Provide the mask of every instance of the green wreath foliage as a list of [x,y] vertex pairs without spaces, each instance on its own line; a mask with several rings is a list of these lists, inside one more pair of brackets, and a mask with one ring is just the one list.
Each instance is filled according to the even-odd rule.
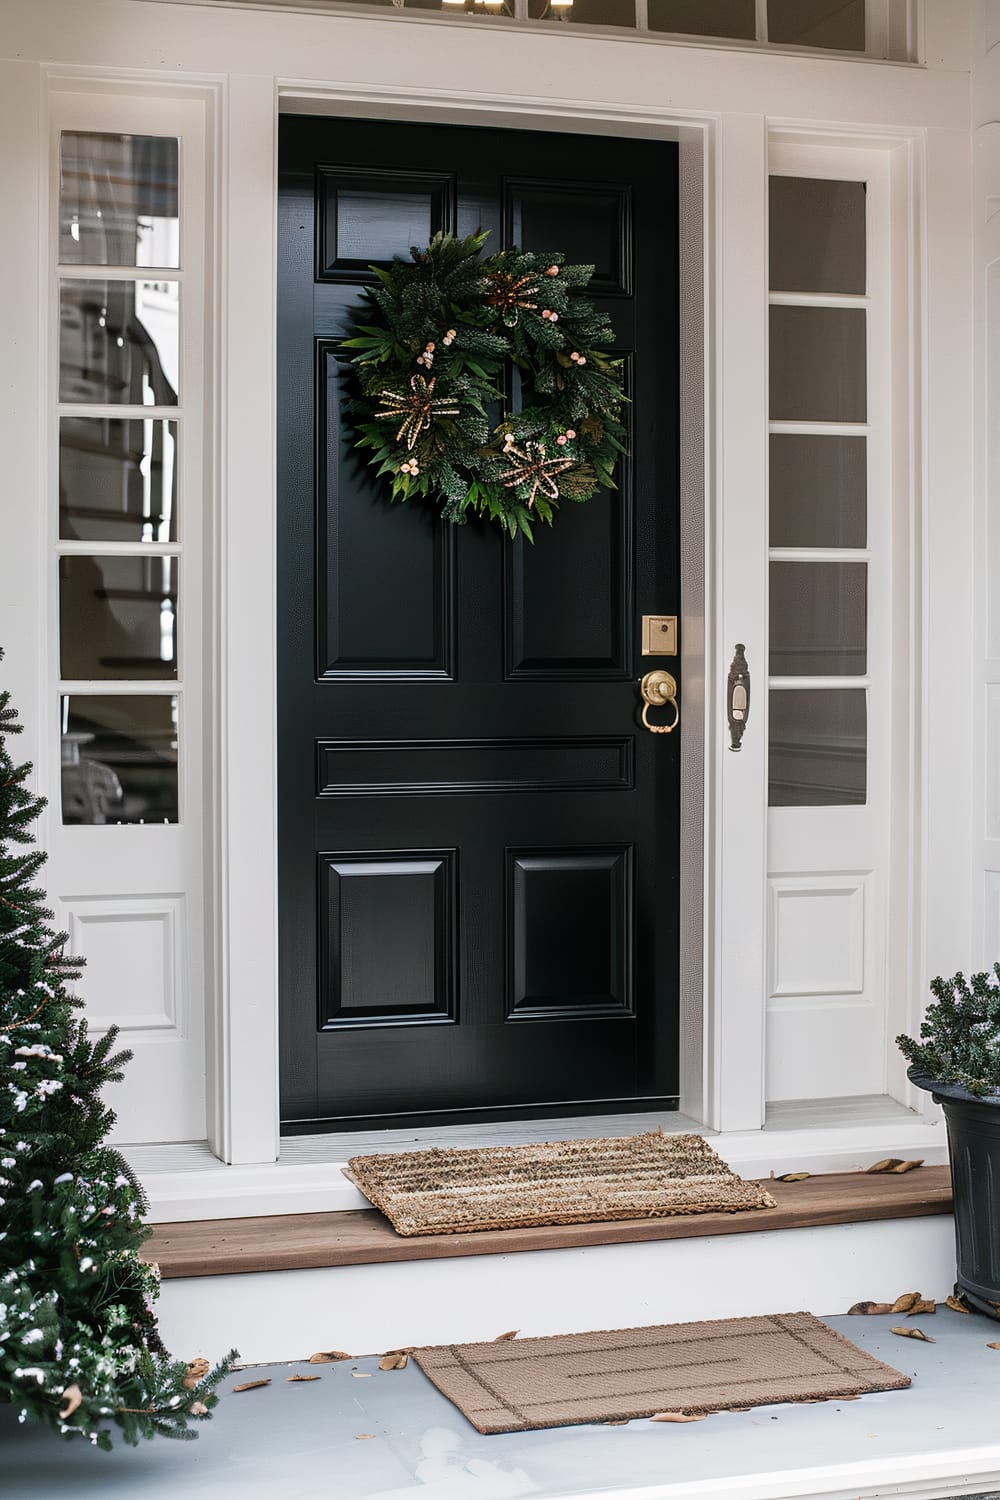
[[463,239],[439,233],[425,249],[411,248],[411,261],[397,261],[388,269],[372,268],[380,284],[367,290],[370,314],[342,344],[357,374],[362,394],[351,403],[356,446],[387,482],[391,501],[423,497],[438,503],[444,520],[464,525],[471,513],[497,520],[512,538],[520,532],[532,541],[532,522],[551,523],[561,501],[584,502],[599,488],[614,488],[614,465],[625,449],[621,363],[606,351],[614,337],[610,321],[585,295],[594,267],[566,264],[561,253],[542,256],[512,247],[486,258],[482,252],[488,233],[480,232]]

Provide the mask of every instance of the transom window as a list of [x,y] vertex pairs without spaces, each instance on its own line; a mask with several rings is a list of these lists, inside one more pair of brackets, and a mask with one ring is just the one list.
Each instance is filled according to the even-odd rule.
[[548,24],[623,29],[667,39],[724,41],[785,49],[805,48],[847,52],[900,60],[913,60],[912,27],[908,0],[326,0],[334,8],[376,8],[386,12],[433,13],[451,17],[538,22]]

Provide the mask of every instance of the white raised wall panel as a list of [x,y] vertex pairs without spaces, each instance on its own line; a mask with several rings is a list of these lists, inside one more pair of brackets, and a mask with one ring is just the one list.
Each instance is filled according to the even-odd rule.
[[811,881],[802,877],[769,880],[769,1002],[815,996],[860,996],[865,990],[866,875],[844,875]]
[[102,1032],[117,1024],[128,1046],[161,1040],[164,1035],[183,1037],[185,1030],[185,1003],[188,998],[180,982],[185,970],[183,947],[184,897],[179,895],[138,898],[111,895],[104,897],[65,897],[62,904],[67,916],[71,953],[86,954],[86,989],[97,998],[86,1008],[91,1029]]

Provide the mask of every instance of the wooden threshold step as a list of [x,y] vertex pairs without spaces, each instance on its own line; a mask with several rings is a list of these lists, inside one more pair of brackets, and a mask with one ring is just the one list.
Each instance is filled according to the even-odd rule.
[[927,1166],[900,1176],[863,1173],[816,1175],[797,1183],[765,1182],[778,1206],[772,1209],[445,1235],[399,1237],[385,1218],[374,1210],[212,1220],[158,1225],[142,1250],[146,1259],[157,1262],[164,1279],[386,1263],[691,1238],[949,1214],[952,1210],[950,1174],[946,1166]]

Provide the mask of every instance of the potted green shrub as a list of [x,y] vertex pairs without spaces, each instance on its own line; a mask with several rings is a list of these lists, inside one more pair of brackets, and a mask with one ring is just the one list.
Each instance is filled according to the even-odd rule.
[[919,1042],[902,1035],[895,1040],[910,1064],[907,1074],[914,1084],[929,1091],[942,1107],[947,1125],[953,1189],[958,1275],[956,1289],[968,1304],[995,1318],[1000,1317],[1000,964],[994,963],[992,972],[933,979],[930,989],[935,998],[921,1026]]

